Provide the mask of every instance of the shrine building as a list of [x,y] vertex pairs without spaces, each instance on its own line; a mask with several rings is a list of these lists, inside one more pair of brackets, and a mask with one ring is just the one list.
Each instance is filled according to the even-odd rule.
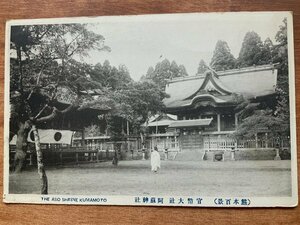
[[[178,146],[178,151],[201,150],[210,150],[231,149],[239,144],[230,136],[236,129],[239,123],[236,108],[241,98],[271,106],[275,104],[275,91],[277,80],[277,69],[272,65],[264,65],[216,72],[208,69],[205,73],[192,76],[177,78],[168,81],[166,85],[166,93],[171,97],[163,99],[166,107],[166,113],[171,114],[176,116],[177,120],[171,120],[167,123],[163,123],[167,126],[167,133],[174,132],[173,139],[176,143],[172,146]],[[253,142],[252,147],[268,147],[266,142],[258,144],[258,137]],[[240,142],[239,147],[246,148],[245,143]]]

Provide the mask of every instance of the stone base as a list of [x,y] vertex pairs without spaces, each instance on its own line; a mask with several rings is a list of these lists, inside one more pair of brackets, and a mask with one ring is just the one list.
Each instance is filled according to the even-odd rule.
[[276,160],[281,160],[281,157],[279,156],[277,156],[273,159]]

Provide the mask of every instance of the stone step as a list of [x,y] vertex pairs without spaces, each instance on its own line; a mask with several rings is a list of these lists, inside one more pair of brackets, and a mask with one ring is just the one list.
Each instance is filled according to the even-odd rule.
[[174,160],[179,161],[202,161],[203,155],[204,155],[204,151],[194,150],[183,150],[183,151],[178,153],[175,158]]
[[217,151],[208,151],[206,152],[203,160],[208,161],[219,161],[218,158],[221,158],[220,161],[230,161],[231,159],[231,155],[230,151],[224,151],[221,150]]

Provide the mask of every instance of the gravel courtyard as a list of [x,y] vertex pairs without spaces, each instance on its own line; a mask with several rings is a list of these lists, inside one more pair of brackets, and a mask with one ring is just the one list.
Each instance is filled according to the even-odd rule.
[[[108,162],[85,164],[55,168],[51,167],[46,170],[48,178],[49,188],[49,194],[104,195],[169,195],[222,196],[247,196],[251,197],[268,196],[291,196],[291,161],[287,160],[285,161],[244,161],[210,162],[206,161],[196,162],[168,161],[162,161],[162,169],[157,173],[150,172],[150,161],[120,161],[117,167]],[[22,193],[35,194],[39,194],[39,177],[35,168],[29,171],[25,171],[20,174],[10,174],[9,191],[16,194]]]

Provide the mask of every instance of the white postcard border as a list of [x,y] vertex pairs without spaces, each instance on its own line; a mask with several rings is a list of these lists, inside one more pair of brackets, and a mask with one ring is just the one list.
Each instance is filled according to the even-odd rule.
[[[199,207],[294,207],[298,205],[297,159],[296,122],[296,113],[295,100],[296,102],[295,81],[294,50],[293,21],[292,12],[237,12],[215,13],[190,13],[139,15],[109,16],[95,17],[82,17],[66,18],[44,19],[11,20],[6,23],[5,54],[5,77],[4,81],[5,85],[4,98],[4,151],[3,202],[8,203],[50,204],[102,205],[120,205],[143,206],[176,206]],[[178,16],[184,15],[188,17],[208,16],[215,17],[226,15],[231,16],[252,14],[256,14],[264,14],[268,13],[285,15],[283,16],[287,17],[288,31],[289,85],[290,111],[290,118],[291,140],[291,159],[292,193],[292,197],[246,197],[224,196],[209,197],[203,196],[148,196],[138,195],[134,196],[116,195],[101,196],[95,195],[43,195],[21,194],[9,194],[9,144],[7,140],[9,140],[9,125],[10,107],[9,103],[10,73],[9,53],[10,47],[10,29],[13,25],[51,24],[55,23],[59,24],[72,23],[82,23],[86,22],[93,23],[108,21],[121,22],[136,21],[136,16],[141,21],[158,21],[162,18],[170,21]],[[250,205],[216,204],[216,199],[230,200],[239,199],[237,200],[247,199],[251,201]],[[201,204],[176,203],[169,203],[170,198],[175,198],[175,200],[193,198],[193,199],[202,198]],[[143,197],[150,198],[164,198],[164,203],[151,203],[136,202],[137,198],[140,198],[141,202]],[[81,198],[82,200],[88,198],[101,200],[90,201],[79,202]],[[49,198],[49,200],[44,199]]]

